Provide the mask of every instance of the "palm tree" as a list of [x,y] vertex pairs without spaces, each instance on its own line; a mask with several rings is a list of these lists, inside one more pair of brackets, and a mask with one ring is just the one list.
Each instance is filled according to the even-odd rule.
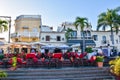
[[111,38],[113,46],[114,46],[114,38],[113,31],[117,32],[115,33],[117,34],[119,30],[120,22],[120,14],[119,16],[118,12],[120,9],[120,7],[119,7],[115,9],[107,9],[107,12],[105,12],[101,13],[98,17],[98,21],[97,30],[101,29],[100,28],[101,26],[104,31],[109,27],[111,31]]
[[0,20],[0,32],[4,32],[8,30],[8,22],[4,20]]
[[74,24],[77,30],[79,26],[81,30],[81,31],[83,34],[83,42],[82,47],[83,45],[82,49],[82,52],[86,51],[85,50],[85,33],[84,28],[89,27],[88,19],[84,17],[77,17],[74,23]]
[[66,31],[65,34],[66,39],[68,40],[70,36],[72,37],[71,33],[73,30],[69,28],[66,28],[68,29],[64,31]]

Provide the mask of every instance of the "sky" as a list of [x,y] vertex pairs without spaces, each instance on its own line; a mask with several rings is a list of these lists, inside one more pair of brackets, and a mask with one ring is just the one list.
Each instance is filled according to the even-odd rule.
[[[54,30],[56,30],[58,26],[59,26],[63,23],[61,22],[74,22],[76,17],[84,17],[88,18],[88,20],[91,24],[92,25],[92,29],[95,30],[96,28],[98,16],[100,13],[104,12],[108,9],[113,9],[119,6],[120,6],[120,1],[118,0],[0,0],[0,16],[11,16],[12,18],[12,27],[11,31],[13,34],[14,30],[14,20],[15,20],[17,16],[22,15],[41,15],[43,25],[47,25],[53,27]],[[8,40],[8,32],[6,32],[1,34],[0,33],[0,37],[5,37],[6,40]]]

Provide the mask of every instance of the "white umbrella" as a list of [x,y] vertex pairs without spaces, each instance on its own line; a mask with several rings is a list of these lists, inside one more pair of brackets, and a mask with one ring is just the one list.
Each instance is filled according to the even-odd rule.
[[59,46],[58,48],[63,49],[69,49],[70,47],[69,46],[64,44],[64,45]]
[[31,45],[39,45],[43,46],[47,44],[39,42],[38,42],[32,42]]
[[80,47],[80,44],[75,44],[71,46],[72,48],[79,47]]
[[62,49],[63,53],[65,53],[67,49],[71,48],[69,46],[64,44],[64,45],[59,46],[58,48]]
[[57,46],[51,45],[44,45],[46,46],[41,46],[41,48],[48,49],[53,49]]

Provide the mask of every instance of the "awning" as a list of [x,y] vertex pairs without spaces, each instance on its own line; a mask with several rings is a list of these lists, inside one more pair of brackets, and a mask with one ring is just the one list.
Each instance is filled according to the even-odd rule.
[[[68,40],[67,43],[69,46],[76,44],[78,44],[82,45],[83,44],[83,40]],[[95,42],[92,40],[85,40],[85,45],[88,46],[96,46]]]
[[0,41],[0,46],[5,45],[5,43]]

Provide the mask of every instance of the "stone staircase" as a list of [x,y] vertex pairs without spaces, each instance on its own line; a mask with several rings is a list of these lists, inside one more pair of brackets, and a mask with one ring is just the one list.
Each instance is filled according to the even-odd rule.
[[8,76],[9,77],[0,79],[1,80],[115,80],[113,76],[109,73],[108,68],[108,67],[99,68],[97,67],[66,67],[64,68],[53,68],[49,69],[45,68],[18,68],[18,69],[14,71],[10,71],[5,69],[2,69],[7,72]]

